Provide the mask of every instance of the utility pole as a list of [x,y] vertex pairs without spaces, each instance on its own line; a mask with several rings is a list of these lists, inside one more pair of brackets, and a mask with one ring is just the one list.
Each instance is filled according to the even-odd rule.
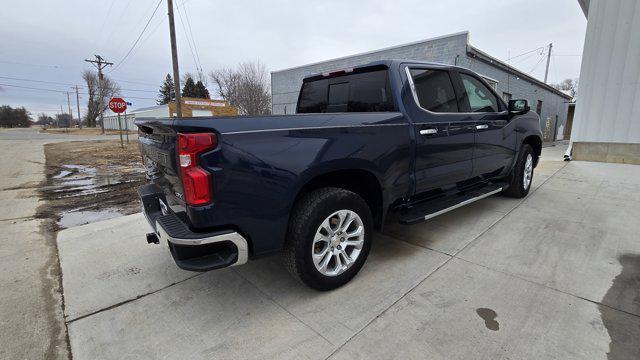
[[99,80],[103,80],[103,75],[102,70],[108,66],[112,66],[114,64],[110,62],[107,62],[104,58],[99,55],[94,55],[95,59],[96,60],[91,60],[85,59],[85,62],[88,62],[93,64],[98,70],[99,76]]
[[69,115],[71,116],[70,125],[73,119],[73,117],[70,103],[70,99],[69,92],[66,92],[67,97],[68,107]]
[[174,81],[174,87],[176,107],[176,113],[177,117],[182,117],[181,101],[180,84],[177,50],[175,31],[174,21],[173,4],[173,0],[167,0],[168,10],[169,23],[170,37],[172,57],[173,71]]
[[552,43],[550,43],[549,46],[547,60],[546,66],[544,79],[544,83],[547,83],[549,68],[550,64],[550,60],[552,48]]
[[78,126],[80,130],[82,128],[81,117],[80,109],[79,98],[78,86],[76,84],[75,87],[76,94],[77,106],[78,122]]
[[[92,64],[98,69],[98,73],[99,75],[98,79],[99,89],[102,85],[100,84],[103,80],[104,76],[102,72],[102,70],[108,66],[113,66],[113,63],[107,61],[99,55],[94,55],[95,59],[96,60],[91,60],[85,59],[85,62],[88,62]],[[100,115],[101,131],[103,135],[105,132],[104,130],[103,115],[101,111]]]
[[60,118],[61,120],[63,113],[64,115],[63,111],[63,107],[64,106],[60,105],[60,116],[58,116],[58,118],[57,125],[59,129],[60,127]]

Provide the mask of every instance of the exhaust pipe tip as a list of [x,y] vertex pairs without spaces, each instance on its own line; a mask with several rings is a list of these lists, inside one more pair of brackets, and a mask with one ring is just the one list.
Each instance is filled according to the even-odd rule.
[[159,240],[158,236],[154,233],[147,233],[146,235],[146,239],[148,244],[159,244]]

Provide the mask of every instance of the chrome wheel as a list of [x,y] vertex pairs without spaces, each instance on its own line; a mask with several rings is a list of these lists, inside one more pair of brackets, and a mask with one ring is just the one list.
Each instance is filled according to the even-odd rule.
[[364,243],[365,235],[363,222],[358,214],[350,210],[338,210],[326,218],[317,229],[313,242],[312,249],[312,256],[315,267],[322,274],[328,276],[336,276],[341,274],[351,267],[355,262],[360,254]]
[[527,154],[527,156],[524,168],[523,182],[523,186],[524,190],[527,190],[531,184],[533,171],[533,158],[531,154]]

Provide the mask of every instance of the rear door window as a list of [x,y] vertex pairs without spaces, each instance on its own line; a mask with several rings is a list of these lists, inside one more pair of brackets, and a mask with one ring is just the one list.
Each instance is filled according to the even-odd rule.
[[444,70],[422,69],[410,69],[410,73],[413,81],[419,106],[428,111],[440,113],[454,113],[459,111],[456,96],[451,79],[448,71]]
[[396,111],[388,78],[388,70],[386,69],[359,72],[304,82],[300,94],[297,113],[350,112],[375,112]]

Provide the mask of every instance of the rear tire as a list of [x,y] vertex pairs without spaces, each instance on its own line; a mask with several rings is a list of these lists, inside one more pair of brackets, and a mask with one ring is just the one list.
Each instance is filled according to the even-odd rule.
[[312,288],[323,291],[332,290],[349,282],[359,272],[367,257],[372,243],[373,217],[367,203],[357,194],[344,189],[327,187],[315,190],[304,196],[295,204],[292,212],[283,253],[283,262],[293,277]]
[[527,196],[531,187],[532,180],[536,155],[535,154],[532,147],[528,144],[523,144],[518,155],[517,161],[509,177],[509,184],[508,188],[502,191],[502,194],[509,197],[520,198]]

